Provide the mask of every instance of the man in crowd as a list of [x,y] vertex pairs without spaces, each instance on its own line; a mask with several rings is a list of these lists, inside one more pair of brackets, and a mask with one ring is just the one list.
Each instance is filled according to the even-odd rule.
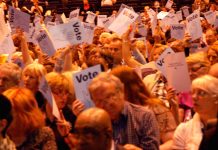
[[77,143],[76,145],[76,149],[79,150],[109,150],[113,147],[117,150],[123,150],[124,148],[115,144],[112,139],[112,126],[110,118],[108,114],[105,110],[97,108],[91,108],[82,112],[78,117],[75,124],[75,135]]
[[108,112],[112,121],[113,131],[113,138],[116,144],[120,144],[123,145],[128,144],[132,144],[141,148],[145,150],[150,150],[150,149],[154,150],[159,149],[159,132],[157,123],[154,114],[149,110],[143,107],[132,104],[125,101],[124,94],[124,87],[120,80],[116,77],[107,73],[101,73],[95,78],[91,82],[89,86],[89,90],[93,101],[97,107],[101,108]]
[[13,63],[5,63],[0,65],[0,93],[1,93],[6,90],[12,87],[17,86],[19,85],[21,73],[21,70],[18,65],[17,65]]

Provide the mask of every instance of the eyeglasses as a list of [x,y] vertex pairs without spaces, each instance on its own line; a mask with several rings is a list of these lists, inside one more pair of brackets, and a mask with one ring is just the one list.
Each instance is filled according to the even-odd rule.
[[112,94],[111,94],[107,96],[103,99],[95,100],[95,102],[96,106],[100,106],[111,107],[114,102],[118,97],[119,96],[115,93],[114,93]]

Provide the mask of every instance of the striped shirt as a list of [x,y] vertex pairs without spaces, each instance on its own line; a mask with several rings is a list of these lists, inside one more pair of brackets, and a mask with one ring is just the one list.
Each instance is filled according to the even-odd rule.
[[120,145],[128,144],[132,144],[137,146],[143,149],[144,150],[158,150],[159,148],[159,143],[160,139],[159,134],[158,124],[152,111],[146,108],[126,102],[125,102],[123,111],[122,112],[118,121],[114,122],[113,123],[113,138],[116,144],[122,144]]

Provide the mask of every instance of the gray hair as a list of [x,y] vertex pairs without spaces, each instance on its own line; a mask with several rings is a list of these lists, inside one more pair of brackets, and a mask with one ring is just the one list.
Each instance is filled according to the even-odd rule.
[[18,85],[20,81],[21,75],[21,69],[17,64],[11,63],[3,63],[5,64],[1,64],[0,67],[0,72],[4,73],[7,77],[8,76],[14,85]]
[[204,90],[210,93],[211,94],[213,94],[218,95],[218,79],[212,76],[208,75],[203,75],[205,76],[202,76],[193,80],[192,85],[192,89],[199,88]]
[[119,91],[123,91],[124,90],[124,86],[122,82],[115,76],[105,72],[101,73],[96,77],[93,79],[89,85],[89,91],[91,92],[96,90],[100,88],[103,88],[105,84],[107,84],[114,85],[116,90],[119,92]]

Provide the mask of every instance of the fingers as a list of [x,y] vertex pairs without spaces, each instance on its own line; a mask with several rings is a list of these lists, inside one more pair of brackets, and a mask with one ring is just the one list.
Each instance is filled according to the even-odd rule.
[[125,150],[142,150],[142,149],[132,144],[125,144],[124,146]]
[[80,101],[79,100],[75,100],[72,105],[72,110],[73,112],[76,116],[80,114],[78,113],[80,113],[85,109],[85,105]]

